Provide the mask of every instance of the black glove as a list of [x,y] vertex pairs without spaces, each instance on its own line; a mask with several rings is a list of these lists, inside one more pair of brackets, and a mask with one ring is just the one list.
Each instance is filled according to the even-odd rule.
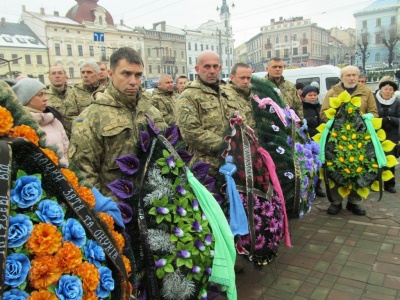
[[390,120],[389,117],[385,116],[387,117],[383,117],[382,120],[382,127],[386,127],[389,123]]

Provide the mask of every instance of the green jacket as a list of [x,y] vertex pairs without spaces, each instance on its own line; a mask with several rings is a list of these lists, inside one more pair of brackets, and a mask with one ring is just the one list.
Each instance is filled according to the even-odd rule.
[[153,105],[161,112],[166,123],[170,126],[175,125],[175,120],[176,116],[175,109],[177,98],[178,96],[174,93],[169,93],[162,90],[158,88],[155,88],[151,99]]
[[241,88],[232,83],[227,84],[229,85],[223,86],[225,93],[226,93],[230,99],[236,99],[236,101],[240,102],[241,107],[242,105],[242,110],[240,111],[239,112],[242,117],[246,119],[246,125],[250,126],[254,131],[255,129],[255,123],[253,111],[251,102],[253,94],[252,96],[250,89],[246,88]]
[[296,113],[300,119],[304,119],[302,101],[298,93],[294,84],[290,82],[285,80],[283,76],[281,78],[279,82],[274,79],[269,77],[268,74],[264,77],[272,83],[279,89],[281,93],[281,97],[285,103],[289,105]]
[[[191,164],[199,161],[210,163],[211,166],[209,174],[213,176],[217,175],[220,162],[221,149],[225,146],[224,136],[228,133],[229,125],[229,120],[233,115],[235,111],[242,111],[246,110],[243,102],[234,97],[227,92],[224,87],[220,87],[218,92],[210,87],[205,85],[197,79],[187,84],[177,103],[177,122],[183,139],[188,148],[189,153],[194,154]],[[245,115],[242,116],[245,121]]]
[[50,84],[51,85],[48,85],[46,90],[46,94],[48,101],[47,100],[47,105],[51,106],[57,110],[62,113],[65,111],[64,104],[69,92],[70,92],[72,88],[66,85],[66,89],[61,89],[54,86]]
[[[361,97],[360,113],[372,113],[375,117],[379,117],[375,99],[373,94],[371,90],[365,85],[357,84],[355,91],[350,95],[353,97],[357,96]],[[328,119],[326,116],[325,111],[330,108],[329,99],[331,97],[336,97],[345,90],[341,81],[335,85],[328,91],[326,95],[320,111],[320,116],[324,123],[328,121]]]
[[68,95],[64,103],[64,111],[60,111],[64,114],[64,126],[68,136],[71,134],[71,128],[72,124],[76,117],[86,109],[91,103],[91,95],[101,86],[97,84],[96,86],[86,86],[82,82],[75,85],[68,94]]
[[116,158],[129,153],[136,153],[137,145],[139,138],[139,133],[147,124],[146,114],[153,120],[160,130],[164,130],[167,126],[160,113],[143,94],[139,94],[134,98],[129,98],[117,91],[110,83],[104,93],[99,92],[95,94],[93,102],[73,123],[69,151],[68,155],[70,163],[74,163],[80,170],[84,178],[83,183],[91,187],[94,186],[100,190],[104,195],[111,195],[111,192],[106,185],[121,177],[121,173],[115,161]]

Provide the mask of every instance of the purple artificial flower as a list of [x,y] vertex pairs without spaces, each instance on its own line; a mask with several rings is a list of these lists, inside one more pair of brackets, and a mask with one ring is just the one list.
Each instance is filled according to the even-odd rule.
[[201,293],[201,300],[207,300],[208,298],[208,294],[206,290],[203,290]]
[[270,218],[271,217],[273,216],[275,209],[271,202],[267,201],[263,203],[261,207],[262,210],[261,215],[265,216]]
[[202,214],[202,220],[207,220],[207,218],[205,214],[203,212]]
[[293,140],[289,135],[287,138],[287,142],[289,146],[292,146]]
[[254,226],[255,230],[259,231],[261,228],[263,223],[261,217],[255,214],[254,214],[253,218]]
[[264,236],[260,235],[258,235],[255,242],[255,249],[258,250],[262,249],[264,246],[266,241]]
[[150,145],[151,140],[150,135],[147,131],[140,131],[140,142],[141,148],[144,153],[146,153]]
[[202,231],[202,227],[200,223],[196,220],[197,221],[192,222],[192,224],[191,225],[193,230],[197,232],[201,232]]
[[198,211],[199,209],[199,204],[197,199],[195,199],[192,201],[192,205],[193,211]]
[[160,268],[164,267],[167,263],[167,260],[165,259],[159,259],[159,260],[155,262],[155,266],[157,269]]
[[297,152],[301,153],[304,152],[304,148],[302,144],[298,143],[295,143],[295,147],[297,151]]
[[259,209],[261,207],[259,198],[257,197],[259,196],[254,195],[254,209]]
[[205,246],[204,245],[200,240],[196,240],[194,243],[194,246],[201,251],[204,251],[205,250]]
[[183,196],[186,194],[186,191],[183,186],[179,185],[176,187],[176,193],[177,191],[178,195]]
[[146,115],[148,124],[150,129],[150,132],[155,136],[159,134],[159,130],[157,126],[155,124],[153,120]]
[[189,258],[191,257],[191,253],[189,251],[185,250],[180,250],[178,251],[177,252],[177,257],[182,258]]
[[127,154],[115,159],[116,162],[123,173],[127,175],[133,175],[138,171],[140,163],[138,158],[135,155],[131,154]]
[[178,227],[174,227],[172,231],[174,235],[176,235],[178,237],[183,237],[185,234],[183,230]]
[[166,138],[170,143],[170,144],[174,146],[178,141],[180,136],[179,134],[179,130],[177,125],[174,125],[166,129],[164,135]]
[[198,162],[196,163],[195,163],[192,169],[192,172],[196,178],[200,181],[201,181],[205,178],[208,173],[210,166],[210,164],[208,163],[202,162]]
[[133,183],[129,180],[125,179],[116,179],[111,183],[106,186],[111,190],[114,195],[120,199],[127,199],[133,196],[134,191],[134,187]]
[[306,160],[305,167],[307,170],[307,171],[311,173],[313,170],[313,165],[311,160]]
[[211,275],[212,269],[210,268],[208,268],[204,270],[204,275],[208,276]]
[[190,154],[183,150],[178,150],[177,152],[181,158],[184,163],[188,163],[190,162],[194,155],[195,154]]
[[132,219],[133,211],[130,205],[127,204],[123,202],[117,202],[117,205],[120,211],[122,216],[122,220],[124,224],[125,224],[129,223]]
[[278,241],[274,240],[276,239],[271,238],[269,241],[268,246],[269,249],[276,249],[278,246]]
[[156,207],[156,210],[157,214],[162,215],[167,215],[169,213],[169,209],[165,207]]
[[210,245],[212,242],[212,234],[207,234],[205,237],[205,243],[206,245]]
[[273,233],[277,232],[278,228],[279,230],[279,225],[277,219],[273,218],[270,221],[269,225],[270,226],[265,229],[268,230]]
[[219,194],[215,193],[213,195],[215,199],[219,205],[222,205],[223,201],[223,199]]
[[176,209],[176,211],[180,216],[185,217],[187,215],[187,211],[182,207],[181,206],[177,206]]
[[191,270],[192,273],[195,274],[199,274],[201,270],[202,269],[198,266],[193,266]]
[[171,169],[175,168],[176,164],[175,162],[175,158],[173,156],[169,156],[166,160],[167,164],[167,166]]
[[208,176],[204,179],[203,184],[207,189],[208,191],[212,191],[216,182],[216,179],[215,179],[211,177]]

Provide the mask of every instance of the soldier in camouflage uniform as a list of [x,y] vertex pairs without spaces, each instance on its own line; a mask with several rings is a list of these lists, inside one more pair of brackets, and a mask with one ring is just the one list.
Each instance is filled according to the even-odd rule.
[[101,62],[97,62],[97,66],[98,65],[100,70],[98,74],[98,81],[101,87],[100,86],[98,90],[102,89],[100,90],[104,91],[105,90],[110,80],[108,76],[108,71],[107,66],[105,63]]
[[265,78],[275,85],[279,89],[281,93],[281,97],[285,103],[289,105],[296,113],[300,119],[304,119],[303,112],[302,102],[294,84],[288,81],[286,81],[282,75],[283,71],[283,60],[277,57],[275,57],[270,59],[266,68],[268,72]]
[[65,124],[64,126],[68,136],[70,136],[72,124],[76,117],[86,109],[91,103],[91,95],[101,87],[98,81],[98,74],[100,70],[98,65],[94,62],[86,62],[82,67],[82,82],[75,85],[68,94],[68,95],[65,101],[64,109],[63,113],[65,117]]
[[56,109],[57,111],[62,112],[64,111],[64,102],[71,88],[67,85],[66,81],[66,73],[63,67],[58,65],[53,65],[55,66],[50,67],[49,74],[49,79],[51,84],[47,86],[46,91],[46,95],[48,100],[47,105],[52,107]]
[[254,129],[255,127],[255,121],[253,116],[252,105],[251,106],[252,95],[249,86],[251,79],[252,74],[252,70],[250,66],[244,63],[238,63],[233,66],[231,71],[230,80],[228,85],[224,86],[224,89],[229,98],[237,99],[237,101],[241,101],[243,108],[240,112],[241,116],[246,118],[246,124]]
[[[203,51],[198,58],[198,63],[195,68],[198,74],[198,78],[186,85],[185,89],[178,100],[177,107],[177,122],[183,139],[189,148],[189,152],[194,153],[192,163],[200,161],[206,162],[211,164],[209,175],[213,176],[217,175],[220,162],[219,155],[222,147],[225,143],[223,139],[229,127],[229,120],[235,111],[244,111],[246,109],[242,102],[236,98],[230,97],[224,88],[219,86],[218,79],[221,68],[218,54],[212,51]],[[245,115],[241,115],[246,123]]]
[[177,99],[177,95],[174,92],[174,85],[173,80],[171,76],[167,74],[163,74],[159,79],[159,86],[154,89],[153,94],[151,99],[153,104],[162,114],[164,119],[169,126],[175,125],[175,108]]
[[177,92],[180,94],[183,92],[185,86],[189,81],[187,77],[188,76],[182,75],[177,78],[176,83]]
[[104,93],[98,92],[94,94],[95,100],[73,123],[69,151],[69,160],[79,168],[84,178],[83,183],[89,186],[94,186],[104,194],[111,196],[111,192],[106,185],[122,176],[116,163],[115,159],[123,155],[136,152],[137,144],[139,137],[139,130],[141,126],[147,126],[147,120],[145,115],[149,116],[162,131],[167,127],[161,114],[142,93],[141,87],[141,80],[143,72],[143,62],[138,52],[128,47],[117,49],[110,57],[110,68],[109,72],[111,80]]

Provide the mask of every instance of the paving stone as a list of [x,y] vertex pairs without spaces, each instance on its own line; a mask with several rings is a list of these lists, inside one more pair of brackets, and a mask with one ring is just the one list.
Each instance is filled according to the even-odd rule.
[[367,264],[371,264],[371,265],[375,262],[376,258],[374,255],[360,252],[358,250],[354,250],[349,256],[348,260],[350,261],[357,262],[362,262]]
[[400,277],[398,276],[386,275],[385,277],[383,286],[388,288],[397,289],[397,291],[400,287]]
[[397,276],[399,273],[399,266],[395,264],[391,264],[383,262],[375,262],[373,266],[373,271],[389,275]]
[[335,290],[333,289],[329,294],[327,298],[325,299],[330,300],[353,300],[360,299],[360,297],[358,297],[352,294],[344,292],[345,291]]
[[385,278],[385,274],[376,272],[370,272],[369,279],[368,278],[368,283],[373,285],[382,286]]
[[361,239],[357,242],[356,247],[358,248],[369,249],[378,251],[380,249],[381,245],[381,243],[380,242],[370,241],[365,239]]
[[371,271],[372,269],[372,264],[366,263],[368,264],[355,262],[351,261],[347,261],[345,265],[347,267],[352,267],[360,269],[367,271]]
[[343,265],[334,263],[329,266],[327,271],[325,272],[328,274],[332,275],[337,276],[341,273],[343,269]]
[[396,264],[400,265],[400,254],[385,253],[381,252],[382,253],[379,253],[377,257],[377,261],[385,262],[390,263]]
[[328,262],[324,261],[320,261],[322,260],[318,261],[314,268],[314,270],[325,273],[329,267],[330,264]]
[[273,289],[277,289],[286,292],[291,293],[295,293],[299,288],[303,282],[303,281],[298,280],[294,279],[286,278],[281,277],[283,278],[278,278],[278,279],[272,286]]
[[361,282],[359,281],[346,278],[339,277],[337,281],[337,285],[338,284],[344,285],[359,289],[364,290],[366,283],[365,282]]
[[323,287],[316,287],[316,288],[312,294],[310,299],[314,299],[318,300],[322,299],[326,299],[330,291],[330,289]]
[[360,297],[363,293],[363,289],[361,288],[356,288],[352,286],[346,284],[342,284],[336,283],[333,288],[335,290],[341,291],[347,293],[354,295],[359,295]]
[[310,299],[311,296],[316,287],[316,284],[308,283],[309,282],[304,282],[299,289],[296,294],[296,295],[305,297],[308,299]]
[[397,295],[397,291],[396,289],[392,289],[384,287],[367,284],[366,286],[366,290],[369,291],[377,293],[381,293],[382,297],[381,299],[385,299],[383,298],[387,296],[385,295],[391,296],[395,296]]
[[365,270],[353,267],[344,266],[342,271],[340,274],[340,276],[345,278],[352,279],[360,281],[367,282],[369,275]]
[[382,243],[381,248],[380,250],[384,252],[394,252],[394,245],[389,243]]

